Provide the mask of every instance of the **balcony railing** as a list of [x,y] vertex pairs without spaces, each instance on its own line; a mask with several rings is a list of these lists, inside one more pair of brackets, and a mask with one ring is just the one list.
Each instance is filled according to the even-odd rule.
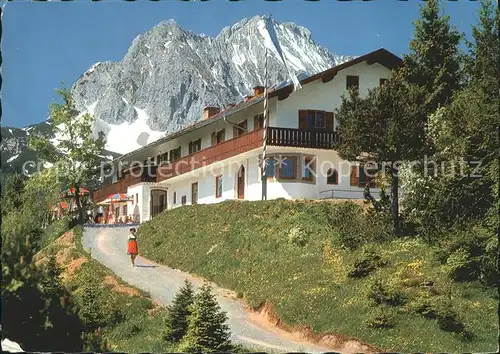
[[[145,167],[140,176],[138,170],[133,173],[127,174],[120,180],[93,192],[93,199],[98,202],[106,199],[109,195],[117,193],[127,193],[127,187],[143,182],[160,182],[181,175],[199,168],[205,166],[239,155],[262,146],[263,133],[263,129],[258,129],[246,133],[240,136],[209,147],[197,152],[183,157],[169,164],[165,164],[157,166],[156,173],[150,173],[149,169]],[[285,128],[269,127],[267,131],[267,145],[277,146],[322,149],[333,149],[338,142],[338,135],[334,132],[311,130],[304,130]]]
[[97,190],[93,191],[92,196],[94,202],[100,202],[104,200],[113,194],[120,193],[127,193],[127,188],[136,184],[143,182],[155,182],[156,170],[156,166],[151,166],[151,168],[145,167],[141,170],[141,166],[130,169],[125,173],[123,177],[116,182],[105,186]]
[[304,130],[287,128],[269,127],[267,133],[267,145],[294,147],[321,149],[333,149],[338,142],[338,137],[337,133],[330,131],[308,130]]
[[260,129],[249,132],[237,137],[212,146],[195,153],[186,156],[169,164],[158,167],[157,176],[157,182],[159,182],[189,172],[198,168],[212,164],[252,150],[262,146],[263,129]]

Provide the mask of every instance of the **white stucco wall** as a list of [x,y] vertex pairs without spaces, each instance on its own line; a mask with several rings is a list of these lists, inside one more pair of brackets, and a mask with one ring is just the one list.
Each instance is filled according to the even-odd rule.
[[[198,204],[218,203],[230,199],[237,199],[237,171],[242,164],[245,168],[245,200],[261,200],[262,194],[262,187],[260,179],[260,166],[258,166],[258,157],[261,149],[256,149],[248,153],[226,160],[220,164],[206,167],[177,177],[166,181],[162,184],[168,187],[168,209],[181,206],[181,196],[186,195],[186,205],[191,204],[191,184],[198,181]],[[316,176],[313,182],[268,180],[267,187],[267,199],[283,198],[288,199],[312,199],[331,198],[333,189],[335,198],[350,198],[359,199],[363,198],[363,187],[350,186],[350,174],[352,163],[341,160],[336,151],[308,149],[300,149],[277,147],[269,147],[268,154],[301,154],[316,157]],[[338,185],[327,185],[327,173],[329,168],[334,168],[338,173]],[[223,175],[223,192],[221,197],[216,198],[215,194],[216,176]],[[177,199],[175,205],[173,201],[173,193],[177,192]],[[378,189],[371,189],[374,194],[378,193]],[[302,166],[298,165],[297,169],[302,172]]]
[[[150,216],[150,185],[145,183],[142,183],[129,187],[128,186],[127,194],[134,197],[134,203],[128,202],[128,215],[133,216],[136,205],[140,206],[139,207],[140,220],[143,221],[149,220]],[[138,197],[138,202],[136,202],[136,197]]]
[[339,71],[331,82],[323,83],[320,79],[304,85],[302,90],[291,93],[287,99],[277,102],[277,116],[276,121],[269,125],[273,125],[286,128],[298,128],[298,111],[302,109],[307,109],[333,111],[340,106],[342,94],[347,93],[346,86],[346,75],[353,75],[359,76],[359,86],[360,95],[363,96],[367,94],[369,88],[378,87],[380,78],[389,78],[390,70],[377,63],[369,65],[364,62]]

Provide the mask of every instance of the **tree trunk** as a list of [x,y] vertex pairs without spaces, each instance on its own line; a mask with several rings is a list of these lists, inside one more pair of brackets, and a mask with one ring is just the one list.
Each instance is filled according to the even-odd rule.
[[78,222],[79,224],[83,224],[85,220],[84,214],[83,213],[83,209],[81,203],[79,192],[80,192],[79,187],[75,186],[75,195],[77,208],[78,214]]
[[393,224],[393,229],[394,235],[400,235],[399,209],[399,189],[398,191],[399,183],[399,176],[397,175],[398,171],[394,169],[391,169],[391,213]]

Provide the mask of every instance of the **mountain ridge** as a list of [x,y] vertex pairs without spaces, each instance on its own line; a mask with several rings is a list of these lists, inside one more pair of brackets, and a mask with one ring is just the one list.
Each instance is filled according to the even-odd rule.
[[[200,120],[203,107],[209,105],[223,107],[243,100],[245,95],[251,94],[253,87],[264,84],[264,40],[259,31],[259,23],[268,17],[263,15],[244,18],[230,26],[225,26],[215,37],[197,33],[183,28],[173,19],[164,20],[147,31],[136,36],[120,61],[106,61],[96,62],[79,77],[71,87],[76,108],[82,113],[89,113],[96,118],[94,132],[103,131],[106,137],[106,150],[121,154],[127,153]],[[276,32],[289,66],[300,79],[324,70],[353,58],[334,54],[315,42],[309,29],[291,22],[278,22],[272,19]],[[23,156],[32,159],[37,155],[27,147],[27,136],[22,131],[37,128],[32,132],[45,131],[50,123],[49,119],[40,123],[23,128],[2,127],[2,133],[6,131],[6,139],[2,139],[2,165],[17,168],[25,162]],[[269,86],[283,84],[289,77],[288,73],[272,51],[268,58]],[[21,129],[14,134],[9,134],[7,129]]]

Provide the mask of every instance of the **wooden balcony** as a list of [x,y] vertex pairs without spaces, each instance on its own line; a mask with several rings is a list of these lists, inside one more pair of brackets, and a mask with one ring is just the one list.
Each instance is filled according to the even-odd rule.
[[159,182],[191,171],[238,155],[260,147],[262,146],[263,130],[259,129],[244,134],[237,137],[212,146],[195,153],[186,156],[169,164],[158,167],[156,182]]
[[333,149],[338,142],[338,137],[337,133],[332,131],[310,130],[303,130],[287,128],[269,127],[267,133],[267,145],[305,148],[324,149]]
[[127,188],[136,184],[143,182],[155,182],[156,178],[156,166],[151,166],[151,168],[144,167],[144,168],[141,172],[141,166],[136,166],[138,167],[131,168],[124,172],[123,177],[116,182],[108,185],[106,185],[99,189],[92,192],[93,201],[97,203],[102,201],[109,197],[110,195],[118,193],[127,193]]
[[[105,199],[111,194],[127,192],[127,187],[143,182],[160,182],[189,172],[194,170],[244,153],[254,149],[262,147],[263,129],[258,129],[246,133],[237,137],[209,147],[197,152],[183,157],[169,164],[154,166],[152,174],[145,167],[142,172],[132,169],[127,172],[122,179],[93,192],[93,198],[95,202],[99,202]],[[320,149],[333,149],[338,142],[338,135],[332,131],[304,130],[284,128],[269,127],[267,133],[267,145],[277,146]]]

